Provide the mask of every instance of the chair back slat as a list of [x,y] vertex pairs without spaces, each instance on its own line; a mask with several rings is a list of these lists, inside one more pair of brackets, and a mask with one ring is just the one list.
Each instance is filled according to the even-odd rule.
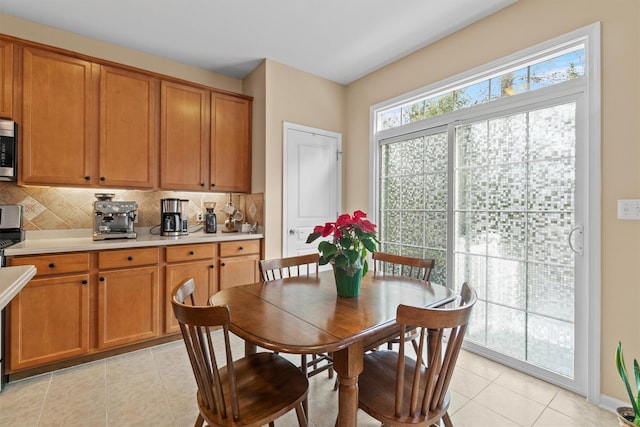
[[[460,305],[452,308],[427,308],[399,305],[397,309],[396,320],[400,325],[402,333],[411,328],[418,328],[418,354],[424,354],[425,348],[429,349],[428,365],[413,362],[410,366],[405,363],[406,347],[404,340],[400,341],[396,374],[395,417],[400,418],[407,415],[411,418],[426,417],[430,412],[442,407],[458,357],[472,309],[477,299],[476,293],[465,282],[460,293]],[[411,380],[410,396],[404,395],[404,390],[410,385],[404,383]],[[402,412],[408,410],[408,414]]]
[[315,253],[304,255],[284,258],[265,260],[261,260],[259,264],[262,277],[264,281],[270,281],[282,279],[287,277],[308,276],[317,275],[319,266],[319,253]]
[[435,260],[430,258],[418,258],[398,255],[382,252],[374,252],[373,255],[374,272],[384,275],[403,276],[414,278],[421,281],[427,282],[430,280],[430,276],[435,264]]
[[[230,316],[228,306],[193,306],[193,293],[195,289],[193,279],[188,279],[176,288],[172,293],[171,301],[174,313],[179,322],[180,328],[197,384],[200,398],[212,413],[218,413],[223,418],[228,418],[227,399],[231,404],[231,412],[234,420],[238,420],[240,416],[232,352],[229,339],[228,325],[230,321]],[[221,380],[220,369],[215,356],[215,349],[211,334],[212,328],[222,327],[225,346],[227,378],[229,382],[229,396],[225,396]],[[192,305],[184,304],[188,301]]]

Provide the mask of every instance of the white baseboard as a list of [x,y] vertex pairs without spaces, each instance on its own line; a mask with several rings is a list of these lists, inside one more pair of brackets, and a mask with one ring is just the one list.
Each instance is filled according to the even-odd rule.
[[616,409],[619,407],[630,407],[631,405],[629,401],[622,401],[612,397],[605,395],[601,394],[599,406],[604,410],[608,410],[613,413],[616,413]]

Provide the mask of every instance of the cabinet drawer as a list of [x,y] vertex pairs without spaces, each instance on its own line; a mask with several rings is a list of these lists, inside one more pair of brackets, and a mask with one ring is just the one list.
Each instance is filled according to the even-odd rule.
[[240,241],[226,242],[220,243],[220,257],[225,257],[238,256],[250,254],[259,254],[260,250],[260,240],[247,240],[245,241]]
[[211,259],[215,257],[215,243],[207,243],[205,244],[194,244],[170,246],[166,247],[166,261],[169,263],[196,260]]
[[34,265],[37,269],[36,277],[55,274],[62,274],[89,271],[89,253],[83,252],[77,253],[44,255],[20,257],[10,258],[10,266],[30,265]]
[[158,248],[145,248],[143,249],[134,249],[107,251],[100,252],[98,255],[98,269],[126,268],[136,266],[155,264],[159,263],[159,255]]

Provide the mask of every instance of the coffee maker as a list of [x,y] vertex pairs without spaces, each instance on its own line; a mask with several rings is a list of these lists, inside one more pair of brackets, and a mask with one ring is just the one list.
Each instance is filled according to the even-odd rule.
[[137,203],[133,201],[112,201],[115,195],[111,193],[96,193],[95,195],[98,200],[94,202],[94,217],[93,240],[101,240],[125,238],[133,239],[137,238],[137,234],[134,229],[134,224],[137,217]]
[[161,199],[161,235],[175,237],[188,235],[188,222],[186,210],[186,205],[189,201],[173,198],[166,199]]

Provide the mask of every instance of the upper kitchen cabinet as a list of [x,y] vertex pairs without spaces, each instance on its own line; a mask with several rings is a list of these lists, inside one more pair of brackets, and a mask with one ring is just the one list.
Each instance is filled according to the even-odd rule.
[[92,159],[96,157],[92,148],[96,146],[97,132],[95,126],[97,122],[97,105],[96,101],[99,67],[91,62],[56,53],[25,46],[22,50],[22,154],[21,183],[28,184],[57,185],[87,185],[91,183]]
[[160,155],[160,187],[164,189],[205,191],[209,189],[208,174],[210,110],[209,102],[210,98],[209,91],[186,85],[163,81],[161,87],[161,122]]
[[212,118],[211,123],[211,164],[210,177],[211,189],[215,191],[236,192],[250,192],[251,188],[251,122],[252,104],[250,100],[239,97],[213,93],[211,101]]
[[102,65],[100,75],[100,125],[99,148],[99,184],[110,187],[121,187],[149,189],[156,187],[157,175],[157,162],[155,157],[157,150],[159,91],[159,81],[146,75]]
[[7,118],[13,118],[13,45],[12,43],[0,40],[0,117]]

